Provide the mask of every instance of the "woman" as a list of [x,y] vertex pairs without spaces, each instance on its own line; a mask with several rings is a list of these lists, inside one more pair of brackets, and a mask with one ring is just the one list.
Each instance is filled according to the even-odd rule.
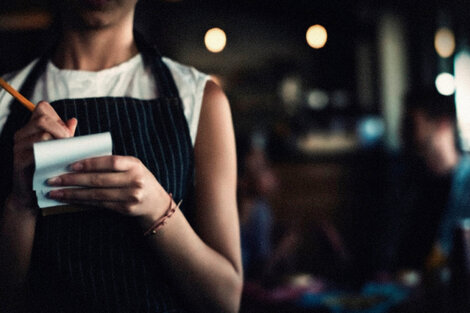
[[[30,116],[18,103],[0,110],[0,121],[6,121],[1,136],[3,173],[12,173],[3,178],[2,217],[0,221],[0,282],[2,290],[29,290],[24,302],[34,306],[34,312],[138,312],[221,311],[234,312],[238,310],[242,284],[242,274],[236,202],[236,162],[232,124],[228,102],[223,92],[215,83],[201,79],[201,74],[161,57],[133,34],[133,18],[137,0],[57,0],[62,22],[62,37],[51,54],[34,62],[11,78],[13,85],[23,77],[20,91],[32,100],[42,95],[43,99]],[[49,180],[50,185],[87,187],[62,189],[49,193],[50,198],[95,208],[86,212],[43,217],[39,215],[31,184],[34,164],[32,152],[33,142],[110,131],[113,139],[113,156],[91,158],[71,165],[72,172]],[[187,78],[194,74],[202,82],[200,115],[196,104],[191,107],[178,96]],[[87,83],[77,88],[75,80],[87,76]],[[175,85],[175,74],[179,71],[186,74],[179,75],[179,84]],[[184,200],[181,209],[175,204],[180,200]],[[158,222],[168,215],[164,224]]]

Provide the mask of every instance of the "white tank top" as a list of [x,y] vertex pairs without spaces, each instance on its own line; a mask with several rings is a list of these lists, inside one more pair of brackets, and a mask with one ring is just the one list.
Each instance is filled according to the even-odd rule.
[[[129,60],[114,67],[96,72],[76,70],[61,70],[49,61],[45,71],[38,80],[30,100],[35,104],[42,100],[52,102],[57,100],[70,98],[101,97],[107,96],[114,97],[130,97],[147,100],[156,98],[158,94],[154,76],[150,69],[144,67],[143,57],[139,54]],[[186,66],[164,57],[163,61],[168,67],[174,79],[183,103],[184,113],[188,124],[193,145],[195,141],[205,85],[208,80],[209,76],[191,67]],[[19,89],[38,60],[35,60],[18,72],[8,74],[3,77],[16,89]],[[9,115],[9,107],[12,97],[2,89],[0,95],[0,133]]]

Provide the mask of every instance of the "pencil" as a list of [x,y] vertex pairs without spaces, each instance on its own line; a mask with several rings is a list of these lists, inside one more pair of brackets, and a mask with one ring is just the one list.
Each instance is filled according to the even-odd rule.
[[32,102],[27,99],[16,90],[4,80],[0,77],[0,86],[9,93],[16,99],[21,103],[28,109],[32,112],[34,110],[35,106]]

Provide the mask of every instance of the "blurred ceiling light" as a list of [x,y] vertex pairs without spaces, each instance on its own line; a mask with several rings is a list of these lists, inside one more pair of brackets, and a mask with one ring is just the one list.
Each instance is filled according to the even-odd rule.
[[309,46],[315,49],[319,49],[324,47],[327,41],[328,36],[327,33],[326,28],[321,25],[317,24],[312,26],[307,30],[306,37],[306,39]]
[[329,101],[329,97],[327,93],[325,91],[318,89],[312,89],[314,90],[310,90],[307,94],[307,102],[310,108],[314,110],[321,110],[327,107]]
[[447,73],[441,73],[436,77],[435,84],[437,89],[440,94],[447,96],[452,95],[455,91],[455,82],[454,78],[451,74]]
[[453,32],[451,29],[444,27],[440,28],[439,28],[435,35],[434,44],[437,54],[443,58],[448,58],[454,53],[456,44],[455,41],[455,37]]
[[225,32],[222,29],[218,28],[212,28],[206,32],[204,40],[207,50],[214,53],[218,53],[224,50],[227,40]]
[[43,29],[47,28],[51,24],[52,20],[51,14],[44,12],[22,12],[20,13],[12,13],[4,14],[0,15],[0,30],[5,30],[9,31],[14,30],[26,30]]

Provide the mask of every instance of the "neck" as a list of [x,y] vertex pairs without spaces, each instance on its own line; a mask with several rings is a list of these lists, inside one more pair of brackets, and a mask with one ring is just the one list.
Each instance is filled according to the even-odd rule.
[[113,67],[128,60],[137,54],[138,52],[133,35],[132,20],[121,24],[99,29],[65,29],[63,36],[52,59],[55,65],[62,69],[70,69],[90,71],[97,71]]

